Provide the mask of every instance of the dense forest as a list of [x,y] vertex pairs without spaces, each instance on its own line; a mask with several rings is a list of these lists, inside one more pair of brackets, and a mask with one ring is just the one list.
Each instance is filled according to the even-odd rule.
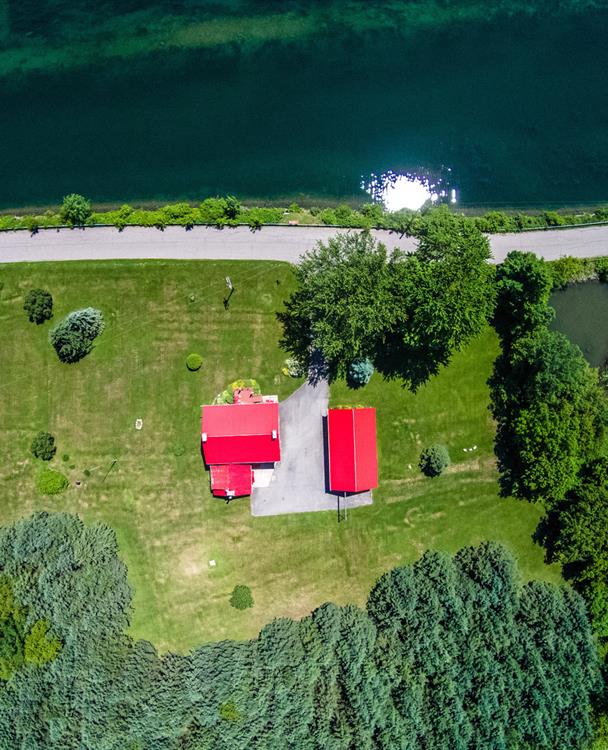
[[[127,636],[131,599],[126,567],[119,559],[114,531],[100,524],[87,526],[76,516],[40,513],[0,530],[1,611],[0,650],[4,658],[13,652],[13,670],[2,675],[0,694],[0,747],[34,750],[208,750],[224,748],[414,749],[433,748],[582,748],[591,734],[591,710],[601,690],[598,656],[582,598],[571,589],[538,582],[521,583],[515,562],[501,545],[490,542],[460,550],[455,556],[429,551],[415,563],[384,574],[370,592],[366,610],[325,604],[303,620],[277,619],[265,627],[254,641],[205,644],[188,655],[158,655],[151,644]],[[8,621],[15,610],[22,633],[37,632],[39,660],[20,657],[21,642]]]

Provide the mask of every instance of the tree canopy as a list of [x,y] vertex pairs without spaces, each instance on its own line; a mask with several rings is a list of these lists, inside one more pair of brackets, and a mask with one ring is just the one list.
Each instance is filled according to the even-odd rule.
[[29,291],[24,298],[24,309],[28,315],[29,321],[37,324],[41,324],[52,317],[53,311],[53,302],[52,295],[46,290],[37,288]]
[[552,274],[544,260],[533,253],[527,252],[511,251],[496,270],[496,303],[492,323],[504,346],[524,335],[529,335],[539,328],[545,327],[553,317],[553,310],[547,305],[552,286]]
[[[519,750],[523,747],[552,750],[557,747],[582,748],[590,735],[590,704],[600,686],[598,660],[582,599],[570,589],[537,582],[521,585],[514,559],[494,542],[462,550],[455,556],[430,551],[415,563],[385,573],[371,591],[366,609],[325,604],[299,622],[284,618],[269,623],[253,641],[206,644],[186,656],[157,654],[151,644],[127,636],[131,596],[124,565],[118,559],[115,535],[104,525],[86,526],[74,516],[39,514],[0,530],[0,570],[10,582],[16,600],[30,613],[36,641],[25,646],[32,665],[14,672],[0,683],[0,746],[47,750],[250,750],[282,750],[288,747],[309,750],[393,750],[397,747],[421,750],[431,747]],[[53,647],[41,642],[50,635],[62,648],[45,661]]]
[[583,595],[587,602],[593,618],[594,630],[604,638],[608,637],[608,523],[608,458],[600,457],[584,468],[576,485],[567,495],[563,501],[551,509],[537,531],[537,539],[547,548],[547,562],[558,562],[562,564],[564,574]]
[[80,194],[75,193],[64,196],[60,212],[61,219],[68,224],[75,226],[83,226],[92,213],[90,201]]
[[93,347],[94,340],[104,329],[104,320],[101,311],[90,307],[71,312],[52,329],[49,334],[49,341],[55,349],[60,360],[65,363],[75,363],[88,354]]
[[283,346],[309,367],[315,351],[321,351],[331,374],[345,376],[352,361],[367,358],[376,348],[378,342],[391,327],[395,316],[394,304],[400,255],[397,251],[389,255],[385,245],[377,244],[368,233],[338,234],[308,253],[294,270],[299,287],[287,302],[285,312],[278,314],[284,328]]
[[598,380],[598,372],[589,366],[580,350],[563,335],[547,328],[553,314],[547,303],[551,282],[544,262],[529,254],[511,253],[497,272],[498,299],[493,321],[501,338],[503,352],[496,360],[490,382],[491,410],[497,426],[495,444],[502,493],[549,504],[560,501],[576,482],[580,469],[604,451],[608,418],[608,400]]
[[298,285],[279,317],[284,328],[283,347],[309,366],[317,352],[323,356],[331,377],[346,376],[353,360],[368,359],[384,376],[400,378],[413,387],[420,385],[450,360],[451,354],[479,332],[492,313],[494,297],[493,270],[488,264],[489,248],[487,240],[470,220],[441,209],[430,213],[419,229],[419,243],[416,252],[406,255],[396,250],[390,253],[367,233],[340,234],[306,254],[294,271]]

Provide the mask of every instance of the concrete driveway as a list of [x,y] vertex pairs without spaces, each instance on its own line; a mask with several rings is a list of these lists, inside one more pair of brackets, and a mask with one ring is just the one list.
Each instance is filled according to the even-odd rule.
[[[338,496],[326,492],[326,481],[324,439],[324,418],[328,411],[329,387],[326,380],[320,379],[315,383],[307,382],[279,405],[281,452],[281,462],[276,468],[273,480],[267,488],[253,488],[251,499],[251,512],[253,516],[264,516],[317,511],[338,511]],[[352,495],[345,499],[340,497],[340,510],[344,509],[346,503],[348,509],[373,503],[371,492]]]

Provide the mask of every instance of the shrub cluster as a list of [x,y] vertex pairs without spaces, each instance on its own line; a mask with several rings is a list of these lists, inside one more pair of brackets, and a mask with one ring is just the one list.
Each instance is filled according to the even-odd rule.
[[253,606],[253,599],[251,591],[249,587],[245,585],[236,585],[231,593],[230,602],[231,606],[239,610],[244,610]]
[[29,321],[37,324],[41,324],[52,317],[53,311],[53,300],[51,294],[45,290],[37,288],[29,291],[24,298],[24,309],[28,316]]
[[196,371],[200,369],[202,365],[203,360],[200,354],[196,353],[190,353],[186,359],[186,365],[188,370],[192,371]]
[[34,438],[31,445],[31,452],[34,457],[41,459],[45,461],[50,461],[54,456],[56,452],[55,438],[49,433],[41,430]]
[[38,492],[42,495],[54,495],[59,494],[69,487],[69,482],[66,476],[59,472],[45,467],[38,475],[37,480],[37,486]]
[[569,256],[564,256],[550,263],[550,268],[553,281],[553,289],[560,289],[565,287],[569,284],[582,282],[598,276],[595,265],[593,260]]
[[306,373],[306,368],[297,358],[293,357],[289,357],[285,360],[285,364],[282,370],[285,375],[295,378],[303,377]]
[[92,214],[91,204],[84,196],[73,193],[64,197],[60,212],[60,216],[63,222],[72,226],[83,226]]
[[[101,224],[114,226],[121,230],[130,225],[156,227],[162,230],[169,225],[178,225],[190,228],[198,224],[222,227],[244,224],[256,229],[269,224],[296,222],[302,224],[320,223],[325,225],[358,228],[382,228],[405,233],[416,233],[427,213],[404,210],[389,213],[378,203],[364,204],[354,208],[345,203],[336,206],[321,208],[317,207],[303,208],[293,202],[289,207],[261,206],[251,207],[243,206],[235,196],[209,197],[197,205],[181,202],[154,208],[135,208],[126,204],[109,211],[92,212],[89,201],[81,195],[73,194],[65,197],[60,210],[48,210],[41,214],[17,216],[11,215],[0,216],[0,230],[26,229],[34,231],[44,227],[61,225],[78,226]],[[569,225],[579,225],[608,221],[608,206],[591,211],[582,211],[575,214],[557,211],[523,212],[490,211],[470,218],[483,233],[517,232],[530,229],[543,229]]]
[[450,464],[450,458],[448,450],[444,445],[438,444],[433,444],[421,452],[419,463],[420,470],[428,477],[438,477]]
[[347,381],[350,386],[354,388],[362,387],[368,383],[374,371],[374,367],[370,359],[366,358],[358,358],[353,360],[348,369],[347,376]]
[[57,325],[49,334],[49,340],[55,349],[60,360],[65,363],[73,363],[78,361],[91,351],[95,338],[103,331],[104,325],[103,314],[95,308],[86,308],[72,312]]

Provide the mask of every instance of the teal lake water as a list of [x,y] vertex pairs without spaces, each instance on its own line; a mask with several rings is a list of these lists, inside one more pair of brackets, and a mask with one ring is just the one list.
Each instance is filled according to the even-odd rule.
[[593,281],[572,285],[551,295],[550,304],[555,310],[556,315],[552,325],[553,328],[562,332],[575,344],[579,346],[586,358],[593,367],[603,366],[608,360],[608,284]]
[[137,0],[105,0],[94,4],[80,0],[0,0],[0,207],[57,203],[66,192],[79,191],[98,201],[191,198],[229,192],[245,197],[348,196],[358,194],[362,176],[389,170],[448,176],[462,205],[557,206],[608,201],[608,0],[466,1],[436,0],[334,0],[299,2],[185,0],[152,4]]

